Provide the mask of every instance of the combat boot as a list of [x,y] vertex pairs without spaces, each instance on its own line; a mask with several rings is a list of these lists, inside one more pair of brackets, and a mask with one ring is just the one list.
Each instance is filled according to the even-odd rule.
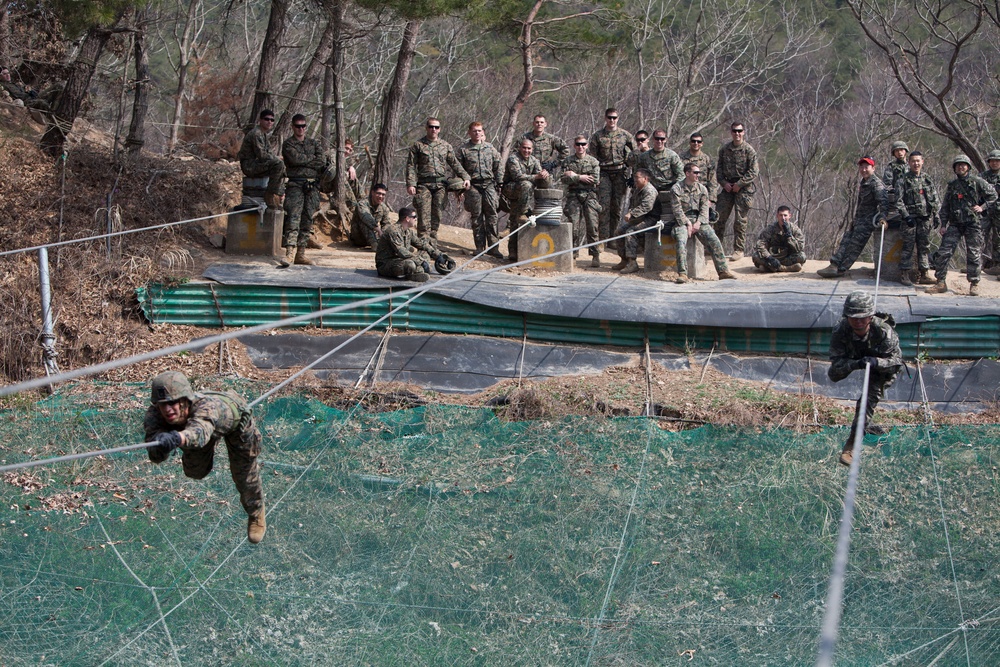
[[718,276],[719,280],[730,280],[728,279],[736,280],[737,278],[735,274],[728,270],[726,270],[719,273]]
[[920,269],[917,284],[922,285],[934,285],[936,282],[935,278],[928,275],[928,269]]
[[628,264],[628,260],[622,257],[619,263],[610,268],[614,271],[622,271]]
[[840,455],[839,460],[839,464],[846,466],[850,466],[853,460],[853,442],[848,441],[850,442],[846,443]]
[[626,264],[621,270],[622,275],[630,274],[638,272],[640,268],[635,259],[629,259]]
[[294,264],[299,265],[308,265],[310,266],[315,265],[315,262],[311,260],[306,257],[305,252],[306,248],[302,246],[297,248],[294,257]]
[[600,258],[599,257],[595,255],[596,256],[592,256],[591,263],[591,267],[594,268],[600,268],[601,264]]
[[926,291],[927,294],[937,294],[944,293],[948,292],[948,288],[947,284],[945,280],[941,279],[942,280],[937,280],[933,286],[929,287]]
[[429,274],[425,272],[421,271],[409,276],[409,280],[416,282],[427,282],[429,279]]
[[284,256],[278,260],[279,264],[279,267],[284,268],[290,267],[292,263],[294,263],[296,248],[291,246],[286,248]]
[[492,257],[500,259],[505,259],[502,253],[497,247],[493,247],[485,253],[486,255]]
[[843,276],[846,272],[842,270],[836,265],[831,262],[828,266],[817,271],[817,275],[823,278],[831,278]]
[[971,282],[969,289],[969,296],[980,296],[979,283],[978,281],[976,282]]
[[900,284],[904,286],[914,286],[910,276],[909,271],[903,271],[900,278]]
[[263,540],[266,530],[265,510],[262,505],[259,512],[256,516],[252,516],[248,518],[247,538],[250,543],[257,544]]
[[781,266],[778,271],[781,272],[800,272],[802,269],[802,265],[799,263],[795,263],[787,266]]
[[678,273],[674,281],[677,284],[685,284],[691,282],[691,279],[684,273]]

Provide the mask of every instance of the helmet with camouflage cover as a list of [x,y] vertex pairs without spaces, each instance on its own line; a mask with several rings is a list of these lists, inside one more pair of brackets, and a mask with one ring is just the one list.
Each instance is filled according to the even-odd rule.
[[994,149],[988,154],[987,159],[990,160],[1000,160],[1000,149]]
[[909,151],[908,147],[906,143],[902,141],[896,141],[891,144],[891,152],[893,153],[899,149],[903,149]]
[[195,395],[187,378],[183,373],[176,371],[166,371],[155,377],[151,383],[151,404],[174,402],[182,398],[194,401]]
[[975,167],[968,156],[964,154],[958,154],[954,159],[952,163],[952,167],[964,162],[971,169]]
[[850,293],[844,302],[843,313],[844,317],[860,318],[873,316],[875,307],[874,300],[871,295],[863,291],[858,290]]

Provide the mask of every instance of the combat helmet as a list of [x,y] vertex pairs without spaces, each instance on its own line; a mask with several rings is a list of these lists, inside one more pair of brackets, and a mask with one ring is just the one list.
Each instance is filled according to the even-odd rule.
[[963,163],[967,164],[971,170],[975,167],[968,156],[964,154],[958,154],[952,162],[952,167],[958,164]]
[[176,371],[166,371],[155,377],[151,383],[151,404],[173,402],[185,397],[190,401],[195,401],[195,394],[187,378],[183,373]]
[[437,272],[442,275],[447,275],[454,271],[456,267],[456,262],[446,254],[442,253],[436,257],[434,264]]
[[994,149],[987,155],[987,160],[1000,160],[1000,149]]
[[850,293],[846,298],[843,309],[843,315],[846,317],[859,318],[873,316],[875,309],[874,299],[866,292],[858,290]]
[[896,141],[891,144],[890,152],[893,153],[897,150],[902,149],[909,151],[908,147],[906,143],[902,141]]

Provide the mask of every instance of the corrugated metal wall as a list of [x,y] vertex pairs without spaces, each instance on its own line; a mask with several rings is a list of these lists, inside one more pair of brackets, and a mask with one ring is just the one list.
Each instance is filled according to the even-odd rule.
[[[780,355],[826,352],[829,341],[829,329],[751,329],[636,323],[544,316],[482,306],[427,292],[413,302],[410,295],[325,316],[313,324],[332,329],[364,328],[402,303],[403,307],[378,329],[390,324],[397,329],[521,338],[525,334],[529,340],[561,343],[641,347],[648,332],[650,346],[697,350],[712,349],[740,353]],[[251,326],[368,299],[389,292],[385,290],[286,288],[263,286],[235,286],[201,282],[167,285],[155,283],[136,291],[145,316],[153,323],[185,324],[206,327],[230,327]],[[951,317],[930,318],[921,324],[905,324],[897,327],[904,356],[911,359],[921,353],[933,359],[962,359],[1000,356],[1000,316],[959,318]]]

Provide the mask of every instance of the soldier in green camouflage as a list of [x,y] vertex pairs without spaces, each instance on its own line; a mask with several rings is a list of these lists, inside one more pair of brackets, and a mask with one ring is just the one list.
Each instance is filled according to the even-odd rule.
[[379,238],[375,256],[376,269],[379,275],[387,278],[402,279],[425,283],[429,278],[430,262],[432,258],[437,259],[440,254],[430,240],[419,235],[414,228],[417,224],[418,216],[415,210],[409,207],[403,207],[398,214],[398,222],[387,226]]
[[563,139],[553,134],[546,132],[547,122],[544,116],[540,114],[533,118],[533,129],[523,134],[521,138],[529,138],[533,143],[533,155],[538,159],[542,166],[551,176],[543,182],[538,183],[537,187],[545,189],[552,188],[554,182],[559,176],[560,167],[563,161],[568,158],[571,152],[569,147]]
[[754,266],[763,272],[800,272],[806,260],[804,252],[805,242],[803,231],[792,221],[791,209],[787,206],[783,205],[778,207],[775,221],[766,226],[759,234],[752,256]]
[[716,208],[719,188],[716,178],[716,167],[714,159],[703,150],[704,141],[702,133],[696,132],[689,136],[689,149],[679,154],[684,165],[695,163],[701,169],[701,177],[700,181],[708,191],[710,203],[709,222],[714,223],[717,218]]
[[225,440],[229,459],[231,476],[240,496],[240,501],[248,517],[248,540],[255,545],[263,539],[266,528],[264,500],[258,458],[260,454],[262,438],[245,399],[232,392],[194,392],[187,378],[178,371],[167,371],[155,377],[151,384],[151,404],[146,412],[143,423],[146,441],[159,443],[147,449],[149,458],[155,465],[166,461],[173,449],[181,448],[184,475],[190,478],[202,479],[213,469],[216,444]]
[[816,273],[822,278],[842,277],[846,273],[861,254],[875,230],[877,224],[886,225],[888,209],[886,188],[881,180],[875,175],[875,162],[873,158],[865,156],[858,161],[859,174],[861,178],[854,219],[852,228],[845,233],[836,251],[831,258],[829,265]]
[[503,255],[496,246],[499,240],[498,232],[499,188],[503,177],[500,153],[486,140],[484,128],[481,122],[474,122],[469,125],[468,131],[469,141],[462,145],[456,152],[457,159],[469,175],[471,187],[461,195],[465,209],[470,215],[476,254],[481,253],[488,248],[487,255],[502,259]]
[[[1000,276],[1000,205],[991,208],[985,218],[983,250],[989,257],[984,257],[984,274]],[[988,168],[979,174],[981,178],[993,186],[999,196],[1000,194],[1000,150],[994,149],[989,153],[987,158]]]
[[281,207],[284,188],[285,165],[273,151],[268,140],[268,136],[274,125],[275,117],[273,111],[265,109],[260,112],[258,122],[245,136],[238,154],[241,170],[246,177],[255,178],[267,176],[269,180],[265,193],[265,200],[268,206],[276,209]]
[[919,273],[918,284],[935,284],[929,275],[930,238],[932,227],[938,218],[939,208],[939,200],[932,179],[923,172],[924,160],[921,151],[915,151],[908,156],[909,169],[895,179],[896,207],[902,223],[900,227],[902,246],[899,266],[901,271],[900,283],[910,287],[913,283],[910,273],[913,268],[913,256],[916,249]]
[[314,265],[313,261],[307,258],[305,254],[312,229],[314,216],[320,207],[319,179],[326,164],[326,159],[318,141],[305,136],[307,124],[305,115],[295,114],[292,119],[293,135],[283,142],[282,153],[288,179],[284,201],[285,215],[282,246],[286,248],[285,256],[280,262],[281,266],[288,267],[293,263],[299,265]]
[[697,238],[711,255],[720,280],[736,279],[735,275],[729,271],[728,264],[722,245],[708,221],[710,202],[707,189],[699,180],[702,173],[700,167],[692,162],[683,167],[684,179],[670,187],[668,195],[669,208],[664,220],[676,242],[677,274],[676,283],[682,284],[690,281],[687,271],[687,244],[689,237]]
[[882,180],[887,189],[887,198],[889,210],[888,217],[891,227],[895,228],[900,221],[898,206],[898,194],[895,188],[896,182],[908,170],[908,145],[902,141],[895,141],[890,146],[891,157],[882,174]]
[[629,209],[624,218],[615,231],[615,237],[636,231],[621,241],[619,250],[620,262],[611,269],[620,272],[624,275],[640,271],[637,261],[640,252],[644,250],[645,242],[645,233],[640,230],[652,228],[660,221],[661,211],[658,193],[650,181],[652,175],[646,168],[638,168],[633,174],[634,186],[630,195]]
[[755,182],[759,174],[758,158],[755,149],[745,141],[745,128],[743,123],[735,122],[731,124],[732,140],[721,147],[718,154],[716,178],[723,191],[718,193],[717,207],[718,219],[715,224],[715,231],[720,241],[724,241],[729,215],[734,212],[734,251],[729,260],[737,261],[744,256],[746,241],[746,228],[756,186]]
[[602,240],[608,238],[621,222],[628,192],[628,175],[627,162],[631,153],[636,150],[634,136],[618,127],[619,112],[613,108],[608,108],[605,112],[605,126],[590,137],[588,151],[600,162],[601,179],[598,191],[598,199],[601,206],[599,233]]
[[[870,368],[865,414],[865,433],[880,435],[885,433],[884,429],[870,423],[877,405],[884,398],[885,392],[902,369],[903,364],[898,336],[893,328],[894,320],[888,315],[875,312],[874,299],[864,291],[854,291],[846,298],[841,319],[832,331],[829,350],[830,362],[828,378],[836,383],[846,378],[854,371]],[[854,450],[853,446],[861,414],[861,399],[859,398],[848,438],[838,461],[843,465],[850,466],[853,459]]]
[[981,265],[982,229],[982,215],[998,207],[998,194],[994,187],[972,172],[972,161],[965,155],[958,155],[951,164],[956,177],[948,185],[940,213],[942,236],[940,246],[930,259],[935,269],[936,284],[926,291],[930,294],[948,292],[946,280],[949,262],[960,240],[964,237],[966,245],[966,276],[970,284],[969,295],[978,297]]
[[509,204],[508,227],[510,231],[508,238],[508,259],[512,262],[518,261],[518,247],[516,230],[525,223],[533,205],[533,195],[538,183],[546,182],[549,178],[549,173],[541,167],[540,162],[533,156],[533,144],[530,139],[522,138],[519,143],[517,152],[509,156],[505,166],[503,185],[503,193]]
[[383,230],[391,223],[389,218],[391,211],[385,203],[387,188],[384,184],[378,183],[373,185],[368,197],[356,203],[353,212],[349,238],[352,244],[358,247],[366,247],[377,248],[379,238]]
[[425,137],[414,143],[409,150],[406,165],[406,181],[408,194],[414,197],[413,204],[418,214],[418,234],[422,237],[429,237],[436,240],[446,203],[447,191],[448,170],[463,181],[463,186],[466,190],[470,187],[469,176],[457,159],[453,147],[439,138],[441,127],[439,119],[431,117],[427,119],[425,126],[426,133]]
[[638,155],[635,160],[635,168],[643,168],[649,171],[651,175],[651,182],[658,192],[662,194],[669,192],[673,185],[684,179],[685,175],[683,161],[674,151],[666,146],[667,137],[665,129],[656,129],[652,136],[652,148]]
[[[599,218],[600,206],[597,196],[597,191],[600,181],[600,168],[598,160],[587,153],[588,139],[583,135],[577,135],[574,139],[574,155],[564,160],[561,180],[564,185],[563,214],[564,220],[573,225],[573,242],[575,247],[599,242]],[[591,267],[600,268],[600,249],[598,245],[590,245]]]

